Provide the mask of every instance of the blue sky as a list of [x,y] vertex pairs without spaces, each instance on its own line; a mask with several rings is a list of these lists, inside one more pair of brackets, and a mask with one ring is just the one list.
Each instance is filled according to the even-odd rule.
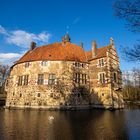
[[33,40],[37,42],[38,45],[46,44],[61,41],[61,37],[68,31],[71,38],[71,42],[79,45],[81,41],[83,42],[85,50],[90,50],[91,46],[91,41],[96,40],[98,47],[101,47],[109,44],[109,38],[113,37],[115,42],[115,46],[118,51],[119,57],[120,57],[121,67],[122,70],[128,70],[134,67],[138,67],[138,64],[136,63],[125,62],[121,57],[121,45],[126,46],[132,46],[139,38],[139,34],[135,34],[129,31],[125,27],[125,21],[121,20],[114,16],[114,12],[113,5],[114,0],[0,0],[0,62],[7,63],[11,64],[14,61],[28,50],[29,43]]

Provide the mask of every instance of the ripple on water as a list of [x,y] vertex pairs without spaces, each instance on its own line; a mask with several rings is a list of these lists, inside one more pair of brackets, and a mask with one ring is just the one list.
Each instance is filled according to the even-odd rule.
[[69,140],[78,139],[82,140],[103,139],[140,139],[140,113],[139,109],[128,109],[113,111],[115,112],[94,109],[94,110],[69,111],[53,111],[21,110],[6,110],[0,109],[0,139],[5,140],[21,139],[26,139],[30,140],[39,139],[44,140],[42,139],[53,140],[59,139],[62,140]]

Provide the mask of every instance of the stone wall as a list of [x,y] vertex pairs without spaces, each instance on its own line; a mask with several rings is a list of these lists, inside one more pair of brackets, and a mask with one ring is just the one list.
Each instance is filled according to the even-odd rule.
[[[87,93],[83,93],[81,94],[80,90],[83,89],[81,90],[87,89],[87,85],[81,85],[81,87],[78,85],[74,84],[73,79],[73,74],[74,72],[78,72],[88,74],[88,70],[84,68],[75,68],[74,66],[74,62],[70,61],[47,61],[47,65],[45,66],[41,66],[41,61],[33,61],[35,62],[30,62],[29,68],[25,68],[25,63],[22,63],[14,66],[11,71],[10,76],[8,79],[8,86],[6,87],[7,95],[6,106],[9,107],[31,107],[38,108],[57,107],[85,105],[89,105],[89,100],[88,92],[86,91]],[[18,81],[18,77],[22,75],[29,75],[29,83],[28,85],[18,86],[17,81]],[[56,84],[52,85],[48,85],[48,76],[51,72],[52,73],[56,74]],[[45,83],[42,85],[37,85],[37,82],[38,74],[44,74],[45,78],[44,79]]]
[[[76,66],[74,61],[48,61],[46,66],[41,65],[42,61],[37,61],[29,62],[29,67],[25,67],[25,63],[21,63],[16,65],[12,67],[10,75],[7,80],[6,89],[7,94],[6,107],[10,107],[33,108],[58,108],[81,107],[87,107],[85,106],[108,108],[112,107],[115,108],[123,108],[123,100],[121,90],[119,90],[120,84],[120,80],[117,81],[117,83],[111,83],[112,73],[115,71],[118,77],[120,76],[119,65],[119,61],[117,55],[115,57],[111,50],[108,53],[107,57],[104,57],[104,66],[102,67],[99,66],[99,60],[97,59],[90,61],[90,63],[83,63],[78,62],[78,67]],[[87,76],[87,83],[83,84],[75,83],[74,76],[75,73],[86,74]],[[18,86],[18,78],[23,75],[29,75],[29,81],[28,85]],[[53,74],[52,73],[56,75],[55,85],[49,85],[48,82],[49,74]],[[44,74],[44,81],[43,85],[37,85],[38,74]],[[99,80],[99,72],[105,72],[105,83],[101,84]],[[116,58],[115,66],[111,64]],[[113,61],[112,59],[113,56]]]
[[[98,59],[94,59],[90,61],[89,69],[90,77],[90,89],[92,96],[91,95],[92,99],[91,99],[92,104],[95,104],[95,106],[103,107],[107,108],[105,107],[123,108],[124,104],[123,99],[121,87],[122,84],[120,67],[119,60],[118,56],[117,55],[116,50],[114,46],[111,46],[107,53],[106,57],[98,58]],[[99,78],[99,74],[101,73],[104,72],[105,74],[105,83],[100,83]],[[102,59],[104,60],[104,66],[100,66],[99,63],[99,59]],[[117,77],[117,79],[115,82],[113,78],[113,73],[116,73]]]

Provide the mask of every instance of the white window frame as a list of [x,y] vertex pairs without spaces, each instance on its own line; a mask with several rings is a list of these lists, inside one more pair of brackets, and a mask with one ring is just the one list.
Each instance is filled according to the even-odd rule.
[[25,68],[29,68],[30,66],[30,62],[25,62],[25,66],[24,64]]
[[41,66],[47,66],[48,65],[48,61],[41,61]]
[[98,61],[98,63],[100,67],[104,67],[105,65],[104,58],[100,58]]
[[[100,73],[98,73],[98,81],[99,81],[99,83],[101,83],[101,84],[105,84],[106,82],[105,80],[106,80],[106,73],[105,72],[100,72]],[[102,76],[101,76],[102,75]],[[104,75],[104,76],[103,76]],[[104,77],[104,78],[103,78]]]

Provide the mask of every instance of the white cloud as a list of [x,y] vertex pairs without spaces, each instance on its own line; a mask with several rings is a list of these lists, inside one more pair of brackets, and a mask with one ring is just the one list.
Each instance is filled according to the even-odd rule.
[[42,32],[42,34],[41,32],[38,36],[38,39],[43,41],[44,42],[48,42],[51,36],[49,33]]
[[2,34],[6,35],[7,33],[6,29],[0,25],[0,34]]
[[6,43],[15,45],[22,48],[29,48],[31,42],[34,41],[38,44],[46,44],[48,43],[50,38],[51,38],[51,34],[44,31],[38,34],[31,33],[23,30],[17,30],[9,31],[5,29],[5,28],[0,25],[0,34],[4,35],[5,37]]
[[18,60],[29,48],[31,42],[34,41],[38,44],[36,45],[48,44],[50,37],[51,39],[51,34],[44,31],[41,32],[37,34],[28,32],[24,30],[18,29],[20,30],[8,30],[4,28],[4,27],[0,25],[0,35],[4,37],[5,43],[14,45],[16,47],[20,47],[20,49],[23,50],[18,53],[8,52],[10,53],[0,53],[0,63],[9,64],[7,65],[12,65],[13,63],[14,62]]
[[20,52],[22,53],[0,53],[0,63],[9,64],[7,65],[12,65],[13,63],[14,62],[18,60],[25,52]]
[[21,54],[17,53],[0,53],[0,59],[9,59],[16,58],[21,56]]

